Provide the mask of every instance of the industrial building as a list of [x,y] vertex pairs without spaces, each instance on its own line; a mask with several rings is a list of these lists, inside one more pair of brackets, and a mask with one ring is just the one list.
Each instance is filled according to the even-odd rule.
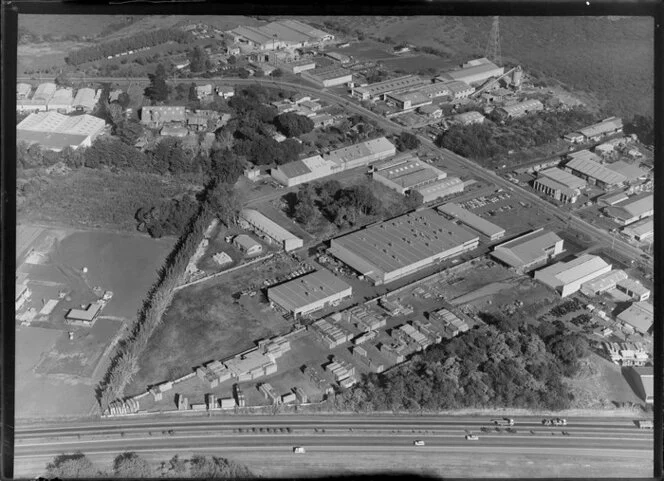
[[515,104],[503,106],[498,109],[498,113],[507,118],[518,118],[534,112],[541,111],[544,109],[543,103],[536,99],[530,99]]
[[646,180],[648,177],[649,173],[645,170],[636,165],[621,160],[606,165],[607,168],[622,175],[626,178],[627,182],[631,184],[640,182]]
[[24,83],[17,83],[16,98],[17,100],[22,99],[26,99],[29,97],[32,90],[32,86],[30,84]]
[[612,192],[605,194],[601,196],[597,199],[597,203],[602,205],[611,206],[619,203],[629,199],[629,197],[625,191],[621,191],[617,192]]
[[89,327],[93,326],[102,310],[105,305],[101,302],[96,302],[88,305],[87,309],[70,309],[69,312],[65,315],[65,319],[68,324]]
[[437,208],[437,210],[446,216],[451,219],[456,219],[466,226],[471,228],[476,231],[494,241],[504,237],[505,233],[505,229],[486,220],[470,211],[463,208],[457,204],[453,203],[447,203]]
[[467,98],[475,92],[475,87],[468,85],[468,83],[461,81],[446,81],[442,80],[445,82],[446,87],[450,90],[452,98],[456,100]]
[[243,209],[240,213],[240,223],[254,229],[264,236],[270,242],[274,241],[281,244],[285,251],[289,252],[303,246],[303,240],[297,237],[270,219],[266,217],[261,213],[252,209]]
[[42,101],[46,104],[51,100],[57,89],[56,84],[48,82],[38,85],[32,97],[32,100],[37,101]]
[[329,253],[373,281],[375,285],[385,284],[415,272],[436,262],[461,255],[478,247],[479,237],[441,216],[432,209],[427,209],[407,214],[354,232],[331,240]]
[[550,196],[559,201],[566,203],[575,203],[580,195],[582,189],[586,187],[586,182],[582,179],[556,167],[538,171],[538,176],[533,182],[533,188]]
[[651,366],[633,366],[625,371],[625,375],[637,395],[647,404],[653,404],[655,399],[654,392],[654,368]]
[[646,194],[633,197],[606,208],[605,209],[606,214],[612,218],[617,223],[623,226],[629,225],[652,216],[654,213],[654,196],[651,194]]
[[599,141],[602,137],[622,132],[623,126],[622,118],[610,117],[598,123],[579,130],[578,132],[582,135],[585,141]]
[[442,118],[442,110],[439,106],[435,105],[425,105],[417,109],[419,113],[433,119],[437,119]]
[[312,27],[302,22],[288,19],[271,22],[262,26],[256,27],[240,26],[225,33],[233,38],[233,42],[247,45],[252,48],[259,50],[275,50],[285,48],[300,48],[325,42],[335,39],[334,35],[328,33]]
[[381,163],[381,165],[374,165],[375,169],[372,175],[373,179],[403,195],[410,190],[426,185],[445,178],[448,174],[422,161],[414,155],[407,154],[398,158]]
[[604,293],[615,288],[619,282],[628,279],[628,275],[622,270],[612,270],[593,279],[582,284],[580,290],[585,295],[589,297],[593,297]]
[[644,301],[634,303],[628,308],[617,316],[618,321],[628,324],[641,334],[648,334],[652,328],[654,317],[653,305]]
[[166,123],[173,122],[185,122],[186,119],[185,106],[143,106],[141,109],[141,123],[151,128],[158,127]]
[[92,112],[100,97],[101,93],[101,89],[96,91],[91,88],[80,88],[77,92],[72,104],[72,105],[75,110],[82,111],[87,113]]
[[160,129],[160,136],[169,136],[181,138],[188,137],[186,136],[190,133],[186,127],[178,125],[167,125]]
[[270,175],[281,184],[289,187],[316,180],[357,167],[364,166],[372,162],[384,159],[393,156],[396,152],[396,147],[384,137],[371,140],[332,151],[323,156],[319,155],[287,163],[271,169]]
[[576,292],[580,289],[582,284],[598,277],[610,271],[613,267],[604,261],[601,257],[589,254],[585,254],[569,262],[559,262],[535,272],[535,279],[543,283],[556,290],[562,297],[566,297]]
[[519,273],[525,273],[542,266],[546,264],[552,259],[563,252],[563,241],[559,236],[552,232],[540,228],[494,247],[490,255],[494,258],[504,263]]
[[457,177],[446,177],[446,178],[412,189],[422,195],[423,203],[429,202],[455,194],[460,193],[464,191],[464,182]]
[[283,70],[293,74],[297,74],[301,73],[305,71],[312,70],[316,68],[316,62],[310,59],[302,59],[289,62],[277,62],[277,66]]
[[654,224],[652,218],[647,218],[640,221],[631,224],[623,228],[622,232],[626,235],[640,242],[646,241],[652,239],[654,234]]
[[432,98],[428,97],[424,94],[416,90],[409,90],[411,91],[399,92],[395,92],[386,94],[386,102],[397,107],[399,109],[403,111],[411,110],[422,106],[431,105],[433,101]]
[[18,124],[16,128],[17,142],[25,142],[29,144],[39,144],[43,149],[56,151],[60,151],[68,146],[74,149],[82,146],[87,147],[91,145],[93,141],[105,128],[104,120],[87,114],[71,117],[55,112],[40,112],[31,114]]
[[481,59],[472,60],[462,65],[462,69],[454,71],[448,72],[438,77],[445,80],[461,81],[470,84],[479,84],[493,77],[498,77],[504,74],[504,67],[499,67],[486,58],[479,58]]
[[61,88],[57,89],[53,95],[47,103],[49,111],[54,110],[58,112],[66,114],[70,113],[73,109],[72,103],[74,99],[73,94],[73,88]]
[[322,269],[268,289],[267,294],[269,301],[278,305],[290,312],[296,317],[316,311],[352,296],[352,287],[348,284],[327,270]]
[[339,62],[343,64],[348,63],[352,60],[350,56],[345,55],[338,52],[325,52],[325,56]]
[[362,100],[385,100],[386,94],[411,90],[415,87],[430,84],[430,81],[414,75],[405,76],[374,83],[366,86],[352,88],[351,95]]
[[236,236],[233,240],[233,245],[249,256],[258,254],[262,252],[262,245],[250,236],[245,234],[241,234]]
[[301,72],[302,78],[309,80],[315,83],[317,86],[325,88],[345,84],[352,82],[352,71],[336,66],[330,66],[328,67],[318,68]]
[[465,112],[452,116],[451,121],[461,125],[480,124],[484,122],[485,118],[480,112],[474,111],[468,111],[470,112]]
[[650,296],[651,291],[640,283],[640,282],[630,278],[626,278],[619,281],[616,285],[616,289],[636,301],[639,302],[647,300]]
[[565,170],[585,180],[589,183],[604,188],[618,186],[624,183],[626,179],[623,175],[607,168],[599,163],[600,159],[598,156],[586,150],[582,150],[568,155],[569,160],[565,165]]

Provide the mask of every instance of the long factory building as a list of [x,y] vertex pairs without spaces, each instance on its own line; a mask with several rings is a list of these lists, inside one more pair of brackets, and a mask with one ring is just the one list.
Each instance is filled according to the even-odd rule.
[[341,301],[352,296],[352,286],[325,269],[319,270],[268,289],[267,294],[269,301],[277,304],[291,313],[295,316],[305,315]]
[[329,253],[371,280],[376,285],[386,284],[418,271],[436,262],[455,257],[477,248],[479,243],[479,236],[445,218],[432,209],[427,209],[407,214],[351,233],[331,240]]
[[463,224],[484,235],[492,241],[502,238],[505,234],[505,229],[488,221],[468,210],[463,208],[457,204],[453,203],[447,203],[437,208],[437,210],[452,219],[456,219]]
[[433,166],[428,164],[412,154],[405,154],[394,158],[374,164],[375,169],[371,177],[378,182],[398,192],[403,195],[410,190],[422,186],[447,178],[447,174]]
[[563,298],[578,291],[581,287],[581,285],[611,271],[612,266],[604,261],[601,257],[589,254],[585,254],[568,262],[559,262],[550,266],[535,272],[535,279],[540,281],[556,290]]
[[375,161],[383,160],[396,154],[396,147],[384,137],[370,140],[332,151],[323,156],[319,155],[281,165],[271,170],[271,176],[280,183],[289,187],[320,179],[324,177],[368,164]]

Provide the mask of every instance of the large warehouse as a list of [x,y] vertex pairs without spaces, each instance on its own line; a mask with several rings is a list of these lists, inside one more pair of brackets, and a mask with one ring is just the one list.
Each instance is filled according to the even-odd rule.
[[240,213],[240,222],[246,224],[246,226],[254,229],[265,236],[268,240],[280,243],[286,252],[294,250],[303,246],[303,240],[297,237],[258,211],[251,209],[243,209]]
[[621,185],[627,180],[623,175],[608,168],[599,163],[600,159],[594,154],[586,150],[574,153],[569,155],[570,160],[565,164],[565,170],[587,181],[591,184],[595,184],[601,187],[609,187]]
[[330,67],[317,68],[300,72],[302,77],[315,83],[320,87],[324,88],[346,84],[352,82],[352,71],[336,66],[328,66]]
[[361,166],[393,156],[396,152],[396,147],[384,137],[367,141],[333,151],[323,156],[319,155],[281,165],[271,170],[270,174],[275,180],[288,187],[320,179],[330,175]]
[[104,130],[105,124],[104,120],[87,114],[71,117],[55,112],[46,112],[32,113],[17,125],[17,142],[25,142],[29,144],[38,144],[44,149],[55,151],[60,151],[67,147],[77,148],[82,146],[86,147],[91,145],[93,140]]
[[457,177],[448,177],[413,189],[418,192],[423,197],[423,203],[429,202],[455,194],[460,193],[464,191],[464,182]]
[[322,269],[268,289],[267,294],[269,301],[277,304],[292,313],[295,317],[313,312],[352,296],[352,287],[327,270]]
[[289,47],[292,48],[298,48],[317,44],[335,39],[333,35],[310,26],[300,21],[288,19],[271,22],[265,25],[256,27],[248,26],[240,26],[225,33],[233,38],[234,42],[240,42],[248,45],[253,48],[260,50],[275,50]]
[[331,240],[329,253],[373,281],[375,285],[385,284],[415,272],[436,262],[463,254],[478,247],[479,237],[440,215],[431,208],[407,214],[354,232]]
[[617,320],[630,325],[637,331],[643,334],[647,333],[652,329],[654,317],[653,305],[647,302],[634,302],[632,305],[617,316]]
[[440,212],[452,219],[456,219],[465,225],[486,236],[492,241],[502,238],[505,234],[505,229],[484,219],[468,210],[463,208],[457,204],[453,203],[447,203],[437,208],[439,212]]
[[623,126],[622,118],[610,117],[598,123],[579,130],[579,133],[583,135],[584,139],[588,141],[598,141],[604,136],[622,132]]
[[441,79],[460,81],[470,84],[476,84],[481,83],[493,77],[498,77],[504,74],[504,67],[499,67],[486,58],[479,58],[481,59],[472,60],[462,65],[462,69],[455,71],[447,72],[440,76]]
[[535,272],[535,279],[540,281],[556,290],[563,298],[576,292],[580,289],[581,285],[606,273],[612,270],[612,266],[604,261],[601,257],[589,254],[585,254],[569,262],[559,262],[550,266]]
[[351,95],[362,100],[385,100],[385,95],[389,93],[410,90],[418,86],[423,86],[431,83],[431,81],[414,75],[409,75],[391,79],[352,89]]
[[617,223],[623,226],[629,225],[652,216],[654,213],[654,197],[651,193],[630,198],[605,209],[606,213]]
[[646,219],[631,224],[623,229],[622,232],[626,235],[635,239],[640,242],[651,240],[654,234],[654,224],[652,218],[646,218]]
[[382,184],[398,192],[403,195],[410,190],[426,185],[445,178],[448,174],[424,162],[412,154],[406,154],[390,160],[374,165],[375,169],[372,175],[373,179]]
[[547,264],[551,259],[563,252],[563,241],[559,236],[552,232],[540,228],[494,247],[491,256],[504,263],[520,273],[526,273],[537,267]]
[[582,179],[556,167],[538,171],[538,176],[533,182],[533,188],[550,196],[557,200],[566,203],[573,203],[577,201],[581,193],[580,189],[586,187],[586,182]]

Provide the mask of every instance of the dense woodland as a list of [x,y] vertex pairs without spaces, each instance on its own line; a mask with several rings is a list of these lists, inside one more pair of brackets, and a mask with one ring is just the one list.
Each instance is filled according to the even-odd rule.
[[421,354],[416,354],[410,362],[382,374],[369,373],[361,384],[338,395],[336,401],[343,408],[361,411],[384,410],[442,410],[460,408],[488,408],[499,407],[562,410],[570,407],[573,395],[563,381],[564,377],[572,376],[577,372],[580,359],[586,356],[588,347],[584,338],[570,333],[561,322],[540,323],[538,327],[517,325],[510,319],[484,315],[487,325],[479,326],[456,337],[431,346]]

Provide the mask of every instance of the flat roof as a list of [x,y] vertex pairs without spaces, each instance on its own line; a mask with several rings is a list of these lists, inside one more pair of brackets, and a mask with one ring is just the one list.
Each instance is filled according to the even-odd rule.
[[276,240],[280,242],[299,238],[275,222],[268,218],[260,212],[253,209],[243,209],[239,215],[248,222],[257,226],[259,229],[264,231]]
[[72,309],[66,314],[66,318],[69,319],[88,321],[92,321],[102,308],[103,306],[100,302],[96,302],[90,304],[85,310],[79,309]]
[[652,217],[640,220],[628,226],[624,227],[623,231],[629,232],[637,236],[642,236],[645,234],[654,232],[654,225]]
[[550,249],[563,239],[553,232],[540,228],[538,229],[496,246],[491,254],[513,267],[528,265],[539,260],[547,255],[545,251]]
[[443,190],[451,186],[464,183],[458,178],[456,177],[449,177],[418,187],[416,190],[424,196],[430,193],[438,191]]
[[295,178],[312,172],[302,160],[296,160],[279,166],[276,168],[289,178]]
[[542,270],[544,272],[558,279],[564,285],[569,284],[597,271],[610,266],[601,257],[589,254],[585,254],[567,262],[559,262]]
[[621,160],[616,162],[606,165],[607,168],[622,175],[631,181],[647,176],[648,172],[637,165],[631,164]]
[[483,234],[489,237],[500,235],[505,233],[505,229],[484,219],[455,203],[447,203],[437,208],[440,212],[455,217],[463,223]]
[[538,171],[538,177],[546,177],[552,179],[568,188],[573,189],[578,188],[578,189],[582,188],[586,186],[586,181],[570,173],[556,167],[546,169]]
[[358,87],[354,90],[362,93],[366,93],[370,95],[377,95],[400,89],[405,89],[409,87],[430,83],[429,81],[415,75],[409,75],[374,83],[363,87]]
[[42,148],[50,150],[59,151],[70,146],[74,148],[78,147],[83,142],[88,138],[88,135],[82,134],[67,134],[55,132],[43,132],[23,130],[17,130],[16,135],[17,142],[25,142],[29,144],[38,143]]
[[600,122],[584,128],[578,130],[580,133],[587,137],[591,137],[613,131],[619,129],[623,127],[622,119],[614,117],[611,117]]
[[628,278],[618,281],[618,285],[639,295],[642,295],[650,292],[650,290],[642,284],[634,279]]
[[629,324],[646,333],[652,326],[654,318],[653,305],[644,301],[634,303],[628,308],[617,316],[618,320]]
[[407,214],[360,230],[332,240],[333,244],[337,244],[347,249],[365,261],[386,273],[400,269],[475,240],[479,237],[451,221],[446,219],[431,208]]
[[583,286],[588,288],[595,292],[599,291],[603,291],[608,289],[616,285],[620,281],[622,281],[628,278],[627,274],[622,270],[612,270],[584,283]]
[[348,76],[352,76],[352,72],[349,70],[342,67],[335,66],[326,67],[313,69],[306,72],[309,75],[317,78],[323,80],[327,80],[345,77]]
[[500,75],[504,72],[504,68],[500,67],[489,61],[489,62],[479,64],[479,65],[468,66],[459,70],[446,72],[444,73],[454,80],[464,79],[463,78],[476,75],[494,73],[495,76]]
[[380,153],[385,153],[396,150],[395,146],[388,140],[384,136],[376,139],[371,140],[345,147],[329,152],[324,158],[328,159],[340,164],[372,155]]
[[277,296],[281,299],[286,300],[289,306],[283,306],[294,310],[298,309],[340,293],[350,288],[350,285],[327,270],[322,269],[268,289],[268,295],[272,295]]
[[[619,184],[625,181],[627,179],[621,174],[613,171],[607,168],[595,161],[588,155],[579,156],[571,153],[572,160],[568,161],[565,166],[597,180],[601,181],[607,184]],[[596,155],[589,152],[587,153],[596,157]],[[576,154],[580,154],[582,151]]]

